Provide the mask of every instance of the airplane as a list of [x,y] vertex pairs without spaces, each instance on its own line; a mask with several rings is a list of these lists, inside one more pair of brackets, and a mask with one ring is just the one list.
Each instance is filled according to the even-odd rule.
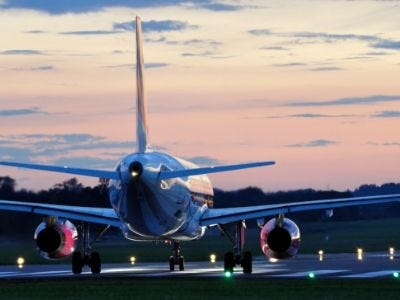
[[[209,227],[216,226],[230,238],[234,249],[224,255],[224,272],[233,273],[236,266],[240,266],[245,274],[252,273],[252,253],[244,250],[246,221],[254,219],[261,229],[260,238],[261,251],[268,257],[280,259],[289,258],[296,254],[300,245],[300,231],[296,223],[284,216],[285,214],[312,210],[331,210],[339,207],[394,202],[400,201],[400,194],[364,197],[359,197],[243,207],[227,208],[212,208],[213,188],[207,174],[232,171],[274,165],[275,161],[266,161],[207,167],[201,167],[180,158],[161,152],[153,151],[149,143],[146,94],[145,90],[141,22],[140,18],[136,16],[136,83],[137,87],[136,108],[136,151],[121,158],[113,171],[14,162],[0,161],[0,165],[4,166],[62,173],[107,179],[110,208],[99,208],[14,201],[0,200],[0,210],[38,214],[43,216],[43,220],[35,230],[34,236],[39,254],[47,259],[59,259],[72,255],[72,272],[79,275],[85,266],[89,266],[92,273],[97,274],[101,272],[101,258],[99,253],[91,250],[89,223],[101,224],[105,226],[99,237],[110,227],[119,228],[125,238],[134,241],[169,241],[173,246],[173,254],[169,259],[170,272],[177,267],[180,271],[184,270],[184,261],[180,246],[180,242],[200,239]],[[81,222],[82,251],[77,250],[78,236],[78,229],[70,220]],[[226,224],[235,224],[235,237],[230,236]]]

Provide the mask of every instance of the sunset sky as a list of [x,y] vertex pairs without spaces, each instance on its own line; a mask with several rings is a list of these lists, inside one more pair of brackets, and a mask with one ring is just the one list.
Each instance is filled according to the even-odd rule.
[[[235,189],[252,185],[270,191],[306,188],[347,190],[366,183],[400,182],[400,1],[213,1],[209,0],[193,1],[178,0],[166,1],[46,1],[0,0],[0,160],[63,165],[113,170],[118,158],[135,150],[135,65],[134,16],[139,15],[142,19],[146,85],[148,94],[150,141],[154,148],[190,160],[201,165],[215,165],[264,160],[276,160],[276,166],[209,176],[216,188]],[[1,167],[0,176],[9,175],[17,180],[19,188],[43,189],[72,176],[58,175]],[[93,184],[97,181],[82,178],[83,183]]]

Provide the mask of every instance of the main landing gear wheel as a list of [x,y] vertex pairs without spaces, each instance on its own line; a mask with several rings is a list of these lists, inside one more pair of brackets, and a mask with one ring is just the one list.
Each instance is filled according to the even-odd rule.
[[99,274],[101,271],[101,260],[100,256],[98,252],[92,252],[89,258],[89,265],[93,274]]
[[82,255],[80,251],[74,251],[72,255],[72,270],[73,274],[81,274],[84,263],[83,264],[83,259]]
[[184,269],[184,257],[180,255],[180,243],[176,241],[173,241],[173,254],[174,255],[170,256],[169,261],[170,271],[174,271],[175,269],[175,265],[178,265],[179,267],[179,271],[183,271]]
[[227,252],[224,256],[224,273],[230,272],[228,273],[233,273],[234,268],[235,264],[234,256],[233,252]]
[[[81,274],[84,266],[89,266],[91,270],[92,274],[99,274],[101,271],[101,258],[99,253],[95,251],[91,252],[91,248],[89,232],[89,224],[85,222],[82,225],[82,240],[83,244],[82,246],[83,250],[83,254],[79,251],[74,251],[72,254],[72,270],[73,274]],[[100,239],[101,235],[102,236],[110,226],[107,226],[98,236],[94,242]]]
[[243,269],[243,273],[248,274],[252,274],[252,256],[251,252],[247,251],[243,252],[243,250],[245,239],[245,225],[244,221],[236,223],[236,235],[235,239],[231,237],[227,229],[223,226],[219,224],[219,228],[223,234],[225,234],[232,243],[234,252],[227,252],[224,257],[224,272],[233,273],[235,266],[240,265]]
[[246,250],[243,254],[242,262],[241,265],[243,268],[243,273],[247,274],[251,274],[252,272],[252,256],[251,252],[247,251]]

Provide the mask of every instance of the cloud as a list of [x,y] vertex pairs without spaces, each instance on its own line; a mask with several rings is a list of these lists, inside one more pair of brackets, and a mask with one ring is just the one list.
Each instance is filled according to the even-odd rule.
[[43,114],[47,114],[47,112],[42,111],[38,108],[31,108],[27,109],[14,109],[4,110],[0,110],[0,117],[11,117],[24,115]]
[[400,146],[400,142],[387,142],[382,145],[384,146]]
[[205,51],[203,52],[196,53],[190,52],[185,52],[181,54],[181,56],[186,57],[209,57],[216,54],[215,52],[209,51]]
[[26,49],[11,49],[13,50],[8,50],[2,51],[1,50],[0,55],[47,55],[43,52],[38,50]]
[[313,140],[308,142],[302,143],[293,144],[289,145],[286,145],[286,147],[324,147],[333,145],[338,144],[338,142],[324,139],[319,139],[317,140]]
[[49,65],[43,65],[41,66],[33,67],[29,70],[34,71],[53,71],[55,68],[53,66]]
[[381,51],[377,52],[379,51],[373,51],[365,53],[365,55],[372,56],[379,56],[390,55],[391,53]]
[[400,95],[370,95],[372,96],[358,97],[350,97],[335,99],[316,102],[306,101],[301,101],[291,102],[285,105],[286,106],[298,107],[305,106],[325,106],[348,105],[364,105],[380,103],[385,102],[396,102],[400,101]]
[[101,35],[118,34],[122,32],[123,31],[109,30],[84,30],[80,31],[73,31],[61,32],[58,34],[67,35]]
[[243,6],[235,5],[231,4],[215,2],[210,2],[206,1],[208,2],[198,3],[198,7],[201,8],[213,11],[236,11],[246,8]]
[[267,29],[252,29],[254,30],[250,30],[247,32],[253,35],[260,36],[267,35],[271,35],[273,34],[271,30]]
[[[0,159],[6,159],[3,157],[11,157],[9,159],[29,162],[34,161],[38,162],[44,160],[53,163],[61,157],[76,157],[79,152],[83,150],[105,151],[109,152],[116,151],[121,152],[122,149],[127,153],[135,149],[135,143],[130,141],[112,141],[100,136],[96,136],[88,134],[25,134],[21,135],[16,135],[0,136]],[[120,158],[116,154],[113,159]]]
[[274,64],[271,66],[278,67],[293,67],[302,66],[306,66],[307,64],[299,62],[293,62],[289,63],[286,63]]
[[279,46],[266,46],[258,48],[261,50],[273,50],[284,51],[288,51],[289,49],[285,47]]
[[386,40],[381,40],[377,42],[371,44],[370,46],[374,48],[385,49],[396,50],[400,50],[400,41],[396,40],[390,40],[384,39]]
[[400,111],[384,111],[380,112],[375,113],[377,114],[372,115],[372,117],[389,118],[400,118]]
[[170,65],[166,63],[154,62],[152,63],[145,63],[145,68],[161,68],[169,66]]
[[379,49],[400,50],[400,41],[391,39],[384,39],[377,35],[367,35],[347,33],[343,34],[337,33],[311,32],[307,31],[301,32],[274,32],[268,29],[253,29],[248,31],[249,34],[257,36],[263,36],[272,35],[280,37],[293,38],[294,40],[288,42],[292,44],[317,43],[315,42],[324,43],[331,43],[341,41],[358,41],[367,42],[369,47]]
[[223,164],[224,163],[215,158],[207,156],[197,156],[193,157],[185,158],[187,160],[198,165],[203,166],[214,166]]
[[[161,68],[169,66],[171,64],[166,63],[156,62],[148,62],[150,63],[145,63],[145,67],[146,69],[155,68]],[[123,68],[136,69],[136,65],[134,64],[122,64],[118,65],[113,65],[103,66],[103,68]]]
[[[187,22],[185,22],[174,20],[163,20],[159,21],[153,20],[148,21],[142,21],[142,28],[143,32],[154,32],[177,31],[181,31],[189,29],[196,29],[199,27],[196,25],[191,25]],[[114,23],[113,28],[114,31],[122,30],[123,31],[133,31],[135,28],[135,21],[129,21],[131,22]]]
[[298,118],[335,118],[350,117],[354,117],[357,115],[336,115],[318,114],[308,113],[304,113],[302,114],[298,114],[290,115],[287,117]]
[[318,72],[322,72],[339,71],[344,70],[344,69],[340,67],[336,67],[332,66],[334,67],[320,67],[307,69],[310,71]]
[[34,34],[42,34],[47,33],[47,31],[39,30],[28,30],[30,31],[26,31],[23,33]]
[[104,9],[114,7],[141,8],[150,8],[174,6],[180,6],[184,5],[189,8],[202,9],[218,12],[235,11],[252,7],[222,2],[218,2],[213,0],[201,0],[197,1],[187,0],[134,0],[115,0],[111,1],[107,0],[88,0],[82,1],[76,0],[68,1],[64,0],[52,1],[32,1],[20,0],[4,1],[0,0],[0,4],[2,8],[11,9],[29,9],[41,11],[51,14],[56,15],[70,13],[85,13],[104,10]]
[[179,5],[189,1],[187,0],[156,0],[152,1],[144,0],[115,0],[111,1],[107,0],[87,0],[83,1],[77,0],[68,1],[64,0],[52,1],[36,1],[16,0],[12,0],[2,4],[2,8],[31,9],[41,11],[51,14],[56,14],[54,15],[69,13],[85,13],[102,10],[109,7],[123,7],[142,8],[163,7],[175,5]]
[[75,156],[71,157],[67,156],[68,157],[61,157],[56,159],[51,162],[55,165],[80,167],[98,169],[112,169],[115,164],[116,164],[118,159],[111,159],[113,158],[108,159],[104,158],[88,156]]

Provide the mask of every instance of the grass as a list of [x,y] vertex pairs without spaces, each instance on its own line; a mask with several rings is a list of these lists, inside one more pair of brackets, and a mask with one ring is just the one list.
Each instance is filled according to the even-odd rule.
[[0,281],[0,299],[7,299],[67,299],[83,299],[87,300],[94,299],[98,300],[105,299],[111,299],[115,300],[122,299],[183,299],[187,300],[196,299],[227,299],[231,300],[236,299],[332,299],[375,299],[379,298],[387,300],[392,299],[398,299],[400,292],[400,281],[395,279],[353,280],[327,279],[312,280],[302,279],[227,279],[222,278],[190,279],[180,277],[172,279],[102,278],[91,279],[85,278],[80,279],[21,281]]
[[[325,253],[337,253],[354,252],[357,247],[362,247],[366,252],[377,251],[387,251],[389,246],[400,249],[400,230],[392,230],[400,227],[400,219],[383,219],[377,220],[346,222],[330,222],[308,223],[299,224],[302,234],[300,253],[316,253],[320,249],[324,249]],[[138,262],[153,261],[166,261],[171,252],[171,245],[160,242],[132,242],[123,240],[101,242],[95,245],[95,249],[101,253],[103,262],[127,262],[132,255],[137,257]],[[197,241],[186,242],[182,243],[182,251],[187,261],[201,261],[208,260],[211,253],[215,253],[220,260],[226,251],[231,250],[231,245],[226,238],[217,234],[206,236]],[[8,243],[3,243],[0,247],[0,264],[15,264],[17,257],[22,255],[26,260],[27,264],[60,263],[69,263],[69,259],[56,261],[48,261],[43,259],[36,253],[34,240],[28,241],[16,241]],[[252,251],[254,255],[261,255],[259,243],[259,228],[248,229],[246,248]]]

